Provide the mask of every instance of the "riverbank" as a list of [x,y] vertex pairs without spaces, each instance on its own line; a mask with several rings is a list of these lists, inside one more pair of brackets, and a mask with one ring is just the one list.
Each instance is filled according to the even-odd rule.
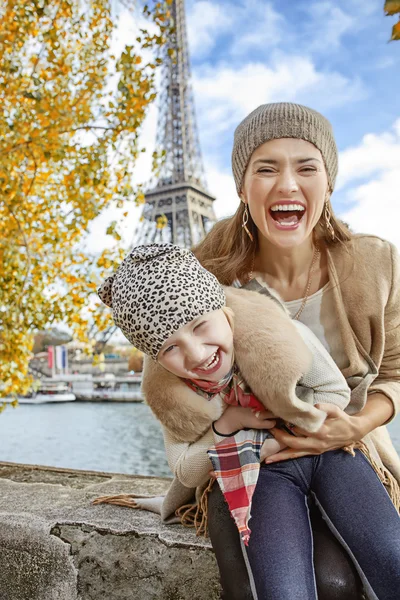
[[134,493],[140,495],[158,495],[164,493],[170,482],[169,478],[134,476],[91,471],[83,471],[0,462],[0,586],[1,600],[216,600],[219,596],[218,574],[214,556],[209,541],[195,536],[194,532],[179,525],[168,526],[162,525],[158,516],[148,512],[107,505],[92,506],[93,499],[100,495],[122,493]]

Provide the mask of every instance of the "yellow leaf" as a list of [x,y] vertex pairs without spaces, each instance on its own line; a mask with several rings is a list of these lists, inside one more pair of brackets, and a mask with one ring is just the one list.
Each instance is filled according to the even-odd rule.
[[166,216],[167,215],[160,215],[156,220],[156,228],[159,229],[163,229],[168,224],[168,220]]
[[138,206],[144,204],[145,202],[145,196],[143,192],[139,192],[136,197],[136,203]]
[[397,13],[400,13],[400,0],[387,0],[385,1],[384,10],[387,16],[388,15],[393,15]]
[[400,40],[400,21],[394,25],[392,29],[392,33],[391,40],[393,41]]

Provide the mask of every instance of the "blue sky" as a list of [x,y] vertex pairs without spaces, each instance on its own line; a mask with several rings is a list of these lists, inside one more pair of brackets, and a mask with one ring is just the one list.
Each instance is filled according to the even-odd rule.
[[[322,112],[332,123],[340,154],[337,188],[332,198],[335,211],[350,223],[354,230],[378,234],[400,245],[400,101],[399,65],[400,61],[400,42],[388,43],[394,18],[384,17],[383,0],[338,0],[334,1],[276,0],[186,0],[186,6],[194,91],[200,138],[209,190],[217,197],[215,208],[218,217],[233,213],[238,203],[230,168],[230,155],[234,128],[248,113],[262,103],[274,101],[290,101],[303,103]],[[151,152],[154,146],[157,110],[153,106],[143,129],[143,144],[150,150],[140,160],[137,170],[139,180],[148,177]],[[136,20],[130,15],[122,16],[118,34],[118,44],[131,42]],[[130,219],[126,224],[126,243],[132,243],[134,228],[140,212],[132,208]],[[93,238],[100,239],[97,234],[111,217],[106,214],[97,221]]]

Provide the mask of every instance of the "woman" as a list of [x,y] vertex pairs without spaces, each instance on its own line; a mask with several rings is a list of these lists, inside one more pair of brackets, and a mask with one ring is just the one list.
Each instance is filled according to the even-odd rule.
[[[317,434],[305,437],[292,437],[285,432],[274,429],[276,438],[289,448],[270,458],[269,463],[274,466],[291,464],[283,461],[321,455],[364,438],[379,468],[387,467],[398,480],[400,476],[400,462],[384,429],[376,430],[394,417],[400,405],[400,291],[399,258],[394,248],[379,238],[352,235],[346,226],[334,217],[330,200],[337,172],[337,152],[330,125],[321,115],[305,107],[292,104],[280,103],[261,106],[248,116],[236,129],[232,156],[233,172],[241,203],[235,216],[218,223],[195,252],[203,266],[214,273],[222,283],[229,285],[238,280],[242,285],[256,277],[257,284],[275,290],[286,303],[293,317],[302,321],[312,329],[328,349],[352,388],[352,398],[348,411],[332,410],[330,416]],[[218,500],[219,491],[215,486],[209,508],[210,535],[215,548],[227,598],[244,597],[228,587],[232,577],[232,557],[221,548],[221,514],[224,508]],[[253,508],[253,531],[262,521],[262,497],[260,493],[258,506]],[[278,576],[287,581],[289,572],[270,567]],[[391,514],[388,518],[396,529],[398,517]],[[224,425],[221,420],[215,424],[219,432]],[[269,552],[267,543],[258,552]],[[292,597],[303,598],[298,589]],[[231,524],[225,519],[228,531]],[[386,542],[391,545],[390,534]],[[301,436],[302,430],[294,431]]]
[[[238,533],[216,484],[209,497],[208,528],[220,570],[225,600],[254,598],[280,600],[311,600],[317,597],[313,559],[313,547],[307,503],[316,488],[332,510],[338,506],[337,516],[328,523],[335,536],[324,548],[325,565],[317,549],[315,559],[319,598],[357,598],[358,591],[342,585],[342,576],[328,563],[345,561],[343,551],[331,550],[334,544],[346,547],[348,536],[360,543],[360,555],[350,557],[360,575],[368,598],[386,600],[397,599],[400,586],[400,520],[394,505],[399,506],[400,461],[383,426],[394,417],[400,405],[400,260],[393,246],[377,237],[352,235],[346,226],[333,216],[330,200],[337,172],[337,151],[329,123],[318,113],[300,105],[281,103],[261,106],[244,120],[236,130],[232,158],[234,177],[241,202],[236,215],[217,224],[195,251],[201,263],[225,285],[241,285],[283,299],[292,316],[310,327],[335,359],[353,393],[346,412],[326,403],[320,406],[329,416],[317,434],[311,435],[294,427],[295,436],[274,428],[274,435],[286,448],[262,466],[253,499],[251,526],[252,534],[248,550],[241,547]],[[213,442],[210,419],[218,433],[229,434],[245,426],[244,408],[230,407],[221,415],[213,415],[211,403],[206,412],[191,401],[186,403],[174,393],[174,382],[167,383],[160,365],[147,361],[143,383],[148,403],[163,424],[169,464],[176,477],[160,511],[165,520],[197,490],[198,506],[206,508],[199,492],[207,480],[210,467],[206,452]],[[347,478],[335,481],[338,497],[331,497],[329,481],[335,476],[335,461],[346,454],[340,448],[362,441],[363,456],[357,449],[355,460],[364,462],[363,477],[355,482],[350,468]],[[368,524],[357,519],[343,526],[347,505],[357,517],[357,502],[370,516]],[[383,578],[375,567],[374,545],[386,551],[385,571],[392,574]],[[235,310],[235,329],[243,335],[246,316]],[[245,352],[236,352],[241,371],[249,373]],[[260,414],[260,429],[272,415],[266,411]],[[327,593],[326,564],[332,581],[331,594]],[[192,433],[193,443],[182,443],[182,434]],[[248,360],[256,361],[250,345]],[[327,536],[318,524],[319,535]],[[267,354],[257,360],[268,360]]]

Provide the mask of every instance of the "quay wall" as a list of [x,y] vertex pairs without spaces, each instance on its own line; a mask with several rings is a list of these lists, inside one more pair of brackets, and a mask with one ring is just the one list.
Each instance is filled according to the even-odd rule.
[[0,462],[0,600],[217,600],[219,596],[218,570],[209,540],[195,536],[193,530],[178,525],[164,526],[158,516],[148,512],[108,505],[92,505],[93,499],[101,495],[128,493],[140,495],[159,495],[166,492],[170,479],[87,471],[83,471]]

